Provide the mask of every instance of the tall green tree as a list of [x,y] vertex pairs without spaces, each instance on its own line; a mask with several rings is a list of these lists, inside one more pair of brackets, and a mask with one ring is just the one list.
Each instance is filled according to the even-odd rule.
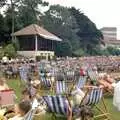
[[99,44],[100,46],[101,40],[103,37],[101,32],[99,31],[101,30],[98,30],[93,22],[86,16],[78,10],[73,7],[69,9],[71,13],[75,18],[78,25],[78,29],[77,34],[81,39],[80,40],[82,46],[80,47],[83,47],[84,51],[85,51],[89,54],[92,54],[94,50],[94,49],[97,45],[97,48]]
[[[72,52],[78,49],[79,49],[80,45],[79,40],[78,42],[79,37],[77,35],[75,30],[72,29],[77,27],[77,26],[75,18],[74,18],[70,12],[67,7],[65,7],[58,5],[54,5],[49,7],[51,8],[46,12],[45,12],[44,16],[41,17],[41,20],[44,27],[49,31],[53,33],[63,39],[63,42],[60,44],[59,44],[56,52],[59,53],[59,51],[61,51],[60,53],[64,52],[64,57],[65,55],[66,54],[67,57],[68,53],[71,53],[72,55]],[[69,49],[67,49],[67,47],[71,48]],[[64,49],[62,52],[61,49]],[[66,46],[66,50],[65,49],[65,45]],[[67,52],[65,52],[65,51],[67,50]],[[64,45],[62,44],[66,44]],[[60,45],[62,46],[59,46]]]

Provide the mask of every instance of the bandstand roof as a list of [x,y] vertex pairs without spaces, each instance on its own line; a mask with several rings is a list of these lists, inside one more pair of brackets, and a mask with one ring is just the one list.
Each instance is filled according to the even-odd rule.
[[55,35],[49,32],[45,29],[35,24],[32,24],[14,33],[13,36],[20,36],[33,35],[38,35],[43,38],[57,41],[62,41],[62,39],[61,39]]

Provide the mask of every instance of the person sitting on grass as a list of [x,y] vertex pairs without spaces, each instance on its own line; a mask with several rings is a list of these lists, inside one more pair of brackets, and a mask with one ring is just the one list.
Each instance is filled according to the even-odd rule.
[[25,116],[31,109],[31,103],[28,101],[23,101],[15,105],[14,109],[15,115],[13,118],[8,118],[10,119],[4,118],[4,120],[23,120]]

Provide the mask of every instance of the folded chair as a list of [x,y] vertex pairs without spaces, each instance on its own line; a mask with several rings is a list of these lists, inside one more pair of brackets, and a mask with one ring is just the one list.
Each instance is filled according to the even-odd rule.
[[[96,88],[92,87],[90,91],[89,90],[87,91],[85,96],[81,102],[80,106],[85,105],[93,107],[97,108],[96,109],[100,114],[99,115],[95,115],[94,118],[94,119],[98,120],[96,119],[103,118],[100,120],[105,120],[103,119],[107,120],[111,120],[109,115],[110,115],[108,112],[107,108],[104,101],[103,94],[103,88],[95,87]],[[100,103],[101,102],[101,103],[99,106],[99,108],[97,104]]]

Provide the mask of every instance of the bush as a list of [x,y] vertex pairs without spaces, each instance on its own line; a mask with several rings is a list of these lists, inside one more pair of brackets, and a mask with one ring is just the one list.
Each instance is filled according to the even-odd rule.
[[5,55],[10,58],[12,57],[13,59],[17,54],[17,53],[14,46],[12,45],[14,44],[8,44],[8,45],[4,47],[3,52],[4,50],[4,55]]

